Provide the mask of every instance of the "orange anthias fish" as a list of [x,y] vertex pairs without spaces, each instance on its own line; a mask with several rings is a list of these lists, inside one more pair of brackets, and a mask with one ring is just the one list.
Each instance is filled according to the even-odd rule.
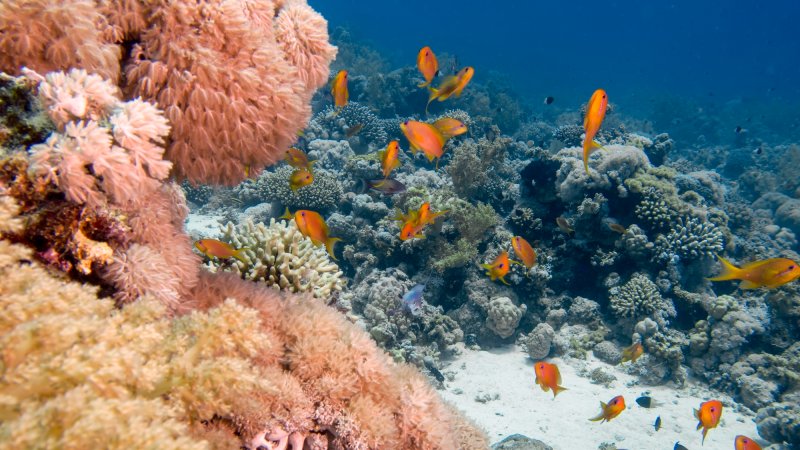
[[437,169],[438,167],[438,159],[443,155],[444,147],[446,140],[439,130],[432,125],[422,122],[408,120],[400,124],[400,128],[408,140],[412,154],[416,154],[420,149],[430,161],[437,159]]
[[800,265],[794,261],[786,258],[775,258],[748,263],[740,268],[735,266],[727,260],[718,255],[717,256],[723,267],[722,273],[716,277],[709,278],[710,281],[742,280],[739,286],[743,289],[753,289],[762,287],[766,287],[772,289],[788,283],[800,278]]
[[446,140],[456,136],[466,133],[468,130],[467,126],[461,121],[457,119],[449,117],[443,117],[434,122],[433,125],[442,135]]
[[536,362],[534,367],[536,376],[535,382],[540,385],[541,389],[546,392],[552,390],[554,398],[562,391],[567,389],[561,386],[561,378],[559,370],[557,366],[543,361]]
[[761,446],[748,437],[743,435],[737,435],[735,438],[735,450],[761,450]]
[[420,224],[413,220],[408,220],[402,225],[400,233],[400,240],[405,241],[413,238],[424,239],[425,237],[422,231],[426,224]]
[[299,231],[305,236],[311,239],[312,243],[316,246],[324,244],[329,255],[335,260],[337,259],[334,254],[334,244],[342,239],[330,237],[327,225],[319,213],[308,210],[297,210],[293,216],[287,208],[281,219],[285,219],[289,220],[294,219]]
[[695,417],[699,420],[697,427],[698,430],[702,428],[703,444],[708,430],[716,427],[719,423],[721,417],[723,406],[721,402],[717,400],[712,400],[701,403],[700,408],[694,410]]
[[341,109],[347,104],[349,96],[347,83],[348,71],[346,70],[340,70],[334,78],[331,85],[331,93],[334,99],[334,104],[337,109]]
[[400,166],[399,156],[400,150],[398,141],[394,140],[387,145],[385,150],[377,152],[381,162],[382,172],[385,179],[388,178],[392,171]]
[[436,218],[450,211],[448,210],[444,210],[435,212],[431,210],[431,206],[429,202],[424,202],[420,207],[417,212],[417,220],[419,224],[425,225],[434,223]]
[[194,246],[203,254],[209,258],[215,257],[221,259],[225,259],[233,257],[247,264],[247,260],[243,257],[246,248],[238,249],[234,249],[230,244],[214,239],[202,239],[194,242]]
[[305,169],[297,169],[290,175],[289,182],[290,187],[292,191],[296,191],[300,188],[312,184],[314,180],[314,177],[312,173]]
[[519,236],[514,236],[512,239],[512,246],[516,255],[521,261],[524,266],[529,269],[536,265],[537,260],[537,256],[535,251],[527,240]]
[[599,421],[602,423],[610,420],[618,416],[626,407],[624,398],[620,395],[613,398],[606,404],[606,403],[601,402],[601,412],[595,417],[588,420],[592,421]]
[[443,101],[454,95],[458,97],[474,75],[474,69],[471,67],[465,67],[454,75],[449,76],[444,79],[438,88],[428,87],[430,93],[428,102],[425,111],[427,115],[428,107],[433,100]]
[[437,59],[430,47],[426,46],[419,50],[417,58],[417,66],[426,81],[417,87],[424,87],[428,86],[439,72]]
[[309,171],[311,170],[311,167],[315,161],[309,161],[307,154],[301,150],[293,147],[288,149],[285,153],[285,162],[291,166],[300,169],[305,169]]
[[588,160],[591,153],[602,146],[593,140],[599,130],[606,113],[608,101],[606,92],[601,89],[597,89],[593,94],[589,101],[584,121],[585,138],[583,144],[583,162],[587,174],[589,173],[588,164]]
[[504,278],[510,270],[510,264],[515,263],[520,264],[515,261],[509,260],[508,253],[505,250],[499,254],[491,264],[482,264],[481,266],[487,270],[486,274],[493,281],[498,279],[508,286],[509,284]]
[[622,358],[620,364],[628,361],[635,362],[644,352],[643,346],[641,342],[637,342],[622,350]]

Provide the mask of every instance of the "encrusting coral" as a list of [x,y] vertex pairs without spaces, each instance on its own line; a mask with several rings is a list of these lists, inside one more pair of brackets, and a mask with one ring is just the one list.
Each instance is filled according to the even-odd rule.
[[255,172],[280,159],[310,116],[309,102],[316,89],[326,82],[336,49],[328,43],[327,22],[302,0],[281,2],[269,0],[242,1],[176,2],[158,1],[142,3],[119,0],[90,1],[14,0],[0,3],[0,70],[16,74],[23,65],[42,72],[80,68],[118,83],[126,97],[156,102],[170,120],[172,127],[167,153],[176,176],[197,183],[235,184],[246,178],[248,167]]

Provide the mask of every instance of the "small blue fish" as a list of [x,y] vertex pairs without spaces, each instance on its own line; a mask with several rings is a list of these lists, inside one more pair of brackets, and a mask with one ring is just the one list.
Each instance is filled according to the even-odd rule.
[[425,286],[421,284],[417,284],[402,296],[402,308],[414,316],[418,315],[422,307],[423,301],[422,297]]

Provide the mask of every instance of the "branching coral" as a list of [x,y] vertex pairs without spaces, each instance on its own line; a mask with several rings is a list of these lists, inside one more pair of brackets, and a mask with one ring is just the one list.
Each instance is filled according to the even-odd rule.
[[343,194],[343,188],[334,174],[321,170],[314,171],[314,180],[312,184],[302,187],[295,191],[290,188],[289,179],[294,169],[289,166],[282,166],[273,171],[263,173],[257,183],[256,189],[260,192],[262,200],[276,202],[282,207],[288,207],[292,212],[297,209],[308,209],[323,213],[339,204]]
[[244,248],[243,260],[232,263],[211,261],[206,266],[214,272],[220,269],[240,274],[243,279],[262,282],[281,290],[292,292],[308,292],[318,298],[327,299],[336,292],[342,290],[344,283],[342,273],[322,247],[315,247],[310,240],[299,232],[294,221],[284,222],[276,222],[273,218],[268,226],[262,223],[254,224],[251,220],[236,226],[230,222],[220,230],[224,233],[220,239],[238,249]]
[[685,261],[690,261],[705,258],[713,257],[714,254],[722,251],[724,241],[722,232],[713,223],[705,222],[693,217],[688,218],[680,218],[677,222],[672,224],[670,232],[666,235],[659,235],[655,242],[658,258],[666,260],[671,259],[673,254]]
[[366,106],[352,100],[343,108],[337,111],[334,107],[329,105],[313,117],[306,128],[306,136],[308,140],[325,139],[349,140],[355,144],[356,139],[360,145],[355,146],[357,153],[363,153],[370,150],[376,150],[386,145],[389,141],[389,137],[381,120]]
[[619,318],[634,318],[639,319],[647,316],[674,317],[676,313],[671,301],[664,299],[659,292],[657,286],[645,275],[640,273],[632,276],[630,280],[620,287],[614,287],[610,289],[610,307]]

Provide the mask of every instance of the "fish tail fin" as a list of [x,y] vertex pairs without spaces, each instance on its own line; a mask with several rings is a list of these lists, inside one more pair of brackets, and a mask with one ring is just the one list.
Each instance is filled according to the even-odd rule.
[[426,116],[428,113],[428,108],[430,104],[433,100],[437,98],[438,94],[438,90],[430,86],[428,86],[430,93],[428,101],[426,105],[425,112]]
[[707,433],[709,429],[710,428],[703,428],[702,435],[701,445],[704,445],[704,441],[706,437]]
[[339,238],[330,238],[330,237],[326,240],[325,244],[326,250],[333,260],[337,260],[334,253],[334,247],[337,242],[341,241],[341,239]]
[[433,79],[429,80],[431,81],[426,81],[422,83],[417,85],[420,89],[421,88],[429,86]]
[[283,219],[290,220],[293,218],[290,212],[288,207],[286,207],[283,215],[278,218]]
[[553,389],[554,397],[555,398],[559,393],[564,391],[568,389],[561,386],[556,385]]
[[708,278],[709,281],[723,281],[737,279],[741,279],[741,274],[742,270],[734,265],[724,258],[719,255],[716,255],[719,261],[722,265],[722,271],[717,277]]
[[598,415],[594,417],[589,419],[591,421],[605,421],[606,418],[605,413],[607,405],[606,403],[602,402],[600,402],[601,407],[601,411]]
[[245,254],[244,252],[250,248],[244,247],[240,249],[239,249],[234,252],[232,256],[246,265],[250,262],[246,259]]

